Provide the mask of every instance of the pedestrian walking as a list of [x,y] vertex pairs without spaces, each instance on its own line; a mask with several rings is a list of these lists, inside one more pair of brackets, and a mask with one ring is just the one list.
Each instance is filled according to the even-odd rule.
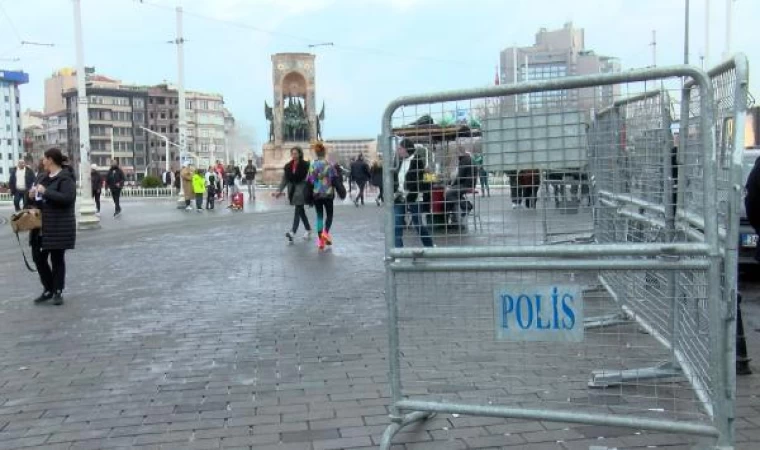
[[191,211],[192,209],[191,203],[195,195],[193,187],[193,181],[194,171],[192,167],[188,162],[183,163],[183,168],[180,173],[180,177],[182,185],[182,189],[185,202],[185,211]]
[[335,190],[333,186],[333,181],[336,177],[340,176],[333,165],[326,160],[326,149],[321,142],[318,142],[312,147],[317,159],[311,162],[307,179],[313,190],[314,206],[316,210],[317,220],[317,246],[319,250],[324,250],[326,246],[330,246],[334,243],[330,232],[333,220]]
[[461,226],[461,221],[468,212],[469,206],[465,198],[465,194],[471,192],[475,188],[476,176],[475,169],[472,158],[468,152],[463,147],[459,147],[456,173],[445,190],[445,206],[446,216],[454,226]]
[[484,166],[483,156],[482,153],[477,153],[479,154],[474,155],[472,159],[477,168],[478,176],[480,182],[481,190],[481,196],[486,196],[490,197],[489,175]]
[[177,170],[174,172],[173,181],[173,188],[176,189],[178,196],[181,188],[181,179],[180,172],[181,171]]
[[37,183],[29,190],[29,197],[34,199],[34,203],[41,211],[41,229],[30,231],[30,243],[32,250],[32,255],[43,289],[42,294],[34,300],[36,304],[52,299],[54,305],[63,305],[63,292],[65,288],[66,267],[65,262],[65,251],[74,249],[76,237],[76,220],[75,216],[76,184],[75,178],[63,166],[64,161],[62,152],[57,148],[51,148],[44,153],[43,162],[44,170],[37,179]]
[[91,193],[96,205],[96,215],[100,216],[101,204],[101,197],[103,181],[102,177],[97,170],[97,165],[92,163],[90,176],[91,178]]
[[518,174],[518,184],[520,192],[520,197],[525,200],[525,208],[532,209],[536,208],[537,197],[537,193],[540,186],[540,175],[537,169],[526,169],[520,171]]
[[378,187],[379,193],[376,199],[376,203],[378,207],[384,202],[383,171],[382,162],[376,159],[372,164],[370,171],[371,177],[370,181],[372,185]]
[[213,167],[209,167],[209,169],[205,175],[206,197],[206,210],[214,210],[214,202],[216,194],[216,176]]
[[393,173],[394,179],[394,233],[395,247],[403,247],[403,232],[406,224],[405,219],[407,212],[410,216],[413,224],[420,235],[423,246],[432,248],[433,244],[430,232],[422,217],[419,201],[421,198],[419,194],[424,191],[424,184],[425,162],[417,153],[413,142],[404,138],[397,147],[398,160]]
[[114,160],[107,174],[106,179],[115,207],[114,217],[118,217],[121,213],[120,198],[121,192],[123,188],[125,180],[125,174],[119,166],[118,160]]
[[255,200],[255,179],[257,172],[257,168],[253,165],[253,161],[249,159],[247,164],[244,170],[245,181],[248,188],[249,201]]
[[192,179],[193,191],[195,196],[196,206],[196,211],[202,214],[203,196],[206,190],[204,177],[201,170],[197,169]]
[[35,180],[35,176],[31,169],[26,167],[25,161],[20,159],[18,162],[17,167],[10,172],[9,185],[10,191],[13,198],[13,204],[16,212],[20,211],[23,203],[23,207],[26,208],[28,203],[28,192]]
[[271,194],[277,198],[281,197],[286,188],[289,202],[294,208],[293,224],[290,230],[285,233],[288,243],[293,244],[295,236],[298,230],[300,222],[302,221],[305,231],[302,239],[307,240],[311,238],[311,227],[305,211],[305,205],[307,204],[306,191],[309,187],[306,181],[310,166],[309,162],[304,160],[303,150],[297,146],[291,149],[291,159],[283,168],[283,175],[277,191]]
[[354,201],[355,206],[358,207],[360,200],[363,207],[364,203],[364,192],[367,183],[371,177],[369,166],[365,161],[362,154],[360,153],[350,167],[351,173],[351,178],[356,182],[358,190],[358,194]]

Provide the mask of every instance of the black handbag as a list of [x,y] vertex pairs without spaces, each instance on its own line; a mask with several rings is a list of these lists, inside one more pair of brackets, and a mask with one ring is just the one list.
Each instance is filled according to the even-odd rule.
[[342,176],[340,174],[336,174],[331,178],[331,183],[334,188],[336,193],[341,200],[345,199],[347,195],[346,189],[344,185]]
[[313,184],[307,181],[304,185],[304,194],[303,192],[304,200],[304,204],[308,206],[313,206],[314,204],[314,188]]

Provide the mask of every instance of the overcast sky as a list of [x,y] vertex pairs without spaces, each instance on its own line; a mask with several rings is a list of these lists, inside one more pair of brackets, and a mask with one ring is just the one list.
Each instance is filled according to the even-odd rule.
[[[307,45],[333,41],[336,46],[316,48],[317,101],[326,103],[325,137],[377,136],[382,110],[389,101],[401,95],[492,84],[500,50],[511,45],[530,46],[539,27],[560,28],[568,20],[585,29],[586,49],[620,58],[624,69],[652,65],[652,29],[657,30],[657,65],[682,63],[683,57],[683,0],[487,0],[463,1],[433,0],[144,0],[82,0],[86,66],[95,66],[98,72],[132,83],[147,84],[177,81],[176,47],[165,42],[176,36],[175,5],[185,7],[186,88],[224,94],[227,107],[245,128],[254,128],[259,139],[266,131],[263,102],[272,102],[271,53],[311,51]],[[22,88],[22,108],[42,109],[44,78],[56,69],[75,65],[72,2],[68,0],[0,0],[0,68],[24,70],[30,74],[30,83]],[[736,0],[732,50],[746,52],[752,65],[760,56],[752,31],[760,15],[760,0]],[[726,0],[711,0],[711,63],[719,62],[725,47]],[[705,0],[691,0],[691,59],[698,64],[705,51]],[[54,43],[54,47],[20,46],[20,41]],[[750,89],[757,94],[760,78],[754,70]]]

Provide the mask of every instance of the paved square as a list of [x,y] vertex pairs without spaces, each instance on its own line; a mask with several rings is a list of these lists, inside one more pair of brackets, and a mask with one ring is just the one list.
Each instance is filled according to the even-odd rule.
[[[103,230],[80,234],[77,250],[68,253],[66,303],[63,307],[31,305],[40,288],[36,276],[25,271],[8,226],[0,230],[0,449],[84,449],[115,448],[166,449],[303,449],[376,448],[388,420],[386,304],[383,295],[382,211],[371,204],[360,210],[348,205],[336,207],[333,251],[318,255],[313,241],[287,246],[283,234],[292,220],[291,209],[268,200],[254,212],[237,214],[222,210],[215,213],[189,214],[171,209],[170,201],[125,201],[123,218],[115,220],[107,216],[109,205],[104,206]],[[397,449],[517,448],[522,449],[687,448],[697,441],[679,436],[605,427],[444,415],[405,430],[394,439]],[[739,378],[737,409],[737,449],[760,449],[760,375]],[[760,361],[760,292],[755,285],[745,298],[745,319],[751,355]],[[2,205],[0,215],[8,216],[8,205]]]

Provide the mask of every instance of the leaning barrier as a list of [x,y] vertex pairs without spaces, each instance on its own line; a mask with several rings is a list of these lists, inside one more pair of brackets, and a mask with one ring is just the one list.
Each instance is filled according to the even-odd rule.
[[[417,211],[431,211],[429,196],[396,196],[396,204],[386,204],[386,298],[388,307],[391,419],[380,446],[389,449],[394,436],[404,427],[439,412],[625,427],[709,438],[716,447],[731,447],[734,442],[734,333],[736,286],[736,236],[741,177],[741,157],[747,74],[746,58],[740,56],[707,73],[688,66],[646,69],[622,73],[558,79],[395,99],[384,111],[381,141],[384,159],[405,171],[412,166],[395,156],[399,134],[430,148],[441,161],[456,160],[456,150],[481,139],[486,170],[512,172],[521,183],[515,198],[506,192],[478,201],[482,226],[475,232],[448,222],[432,236],[438,248],[422,247],[418,236],[406,227],[405,215],[422,235],[428,230],[417,225]],[[558,202],[553,195],[569,185],[565,177],[588,180],[588,215],[566,211],[579,205]],[[450,144],[447,129],[416,121],[426,115],[434,120],[470,115],[485,119],[481,131],[460,126]],[[545,119],[552,114],[574,113],[589,109],[585,151],[576,151],[577,127]],[[547,239],[566,228],[591,231],[584,239],[557,240]],[[626,96],[608,107],[596,103],[603,92]],[[397,175],[387,169],[384,174],[385,192],[393,192]],[[681,110],[680,140],[675,138],[678,102]],[[505,138],[513,132],[522,139]],[[549,173],[561,175],[547,181]]]

